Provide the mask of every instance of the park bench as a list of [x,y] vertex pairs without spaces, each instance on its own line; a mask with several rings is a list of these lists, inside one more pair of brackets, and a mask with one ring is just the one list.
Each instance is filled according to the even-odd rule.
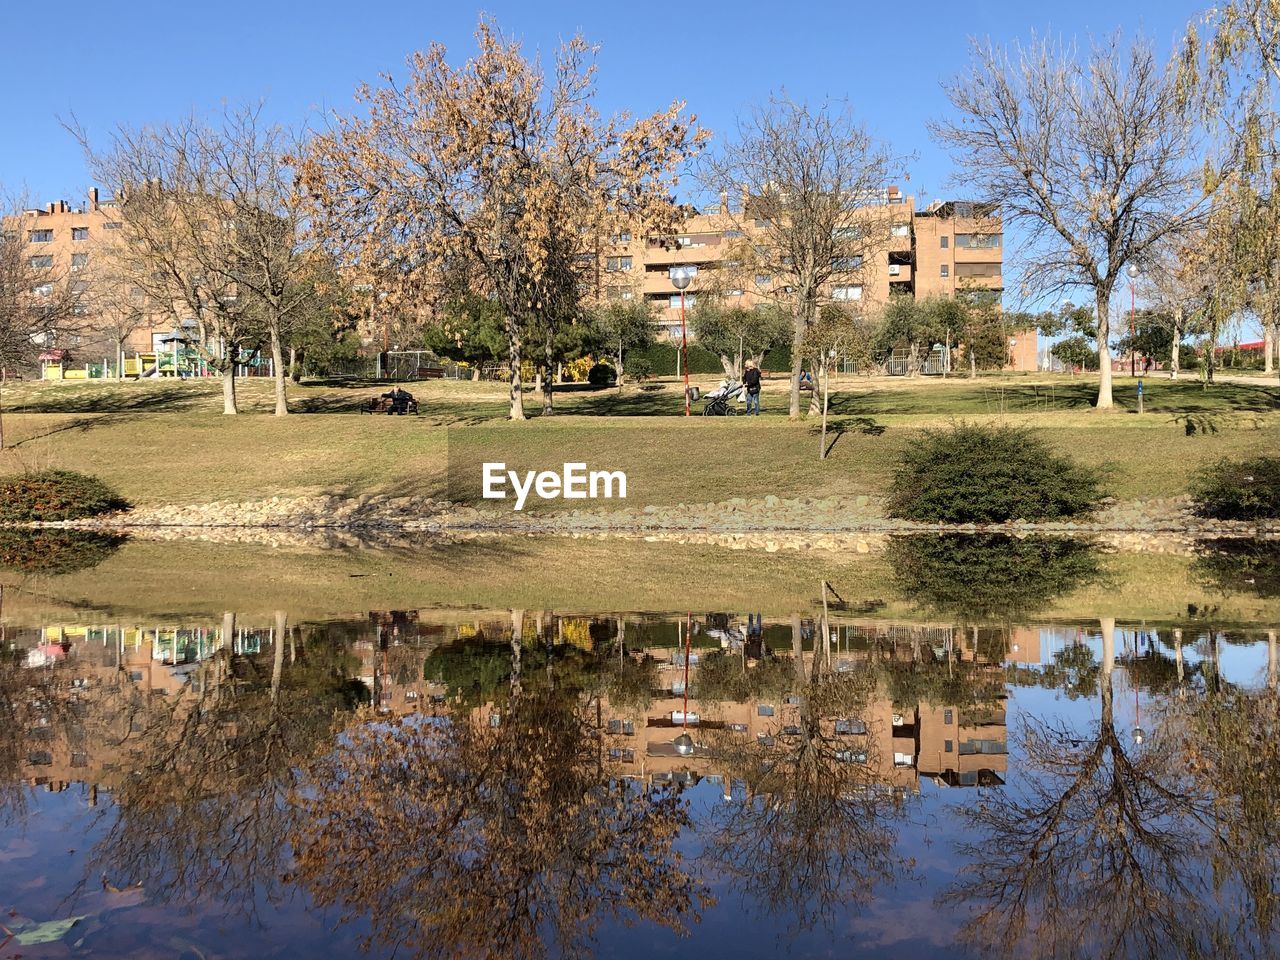
[[[393,407],[393,400],[385,397],[371,397],[361,409],[361,413],[378,414],[389,414]],[[403,413],[411,413],[416,416],[419,411],[418,400],[410,398],[407,403]]]

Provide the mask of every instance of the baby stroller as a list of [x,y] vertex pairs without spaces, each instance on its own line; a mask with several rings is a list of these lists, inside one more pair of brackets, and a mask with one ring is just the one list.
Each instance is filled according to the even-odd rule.
[[705,404],[703,411],[703,416],[732,416],[737,414],[736,408],[732,405],[743,391],[743,386],[739,381],[725,380],[717,390],[704,396]]

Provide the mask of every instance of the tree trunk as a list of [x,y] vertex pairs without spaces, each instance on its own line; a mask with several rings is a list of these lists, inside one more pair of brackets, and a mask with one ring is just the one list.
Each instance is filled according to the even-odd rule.
[[226,366],[222,375],[223,385],[224,415],[234,415],[238,413],[236,394],[235,375],[235,355],[233,351],[231,355],[226,361]]
[[509,314],[507,318],[507,333],[509,352],[510,374],[510,382],[509,397],[510,401],[509,418],[513,420],[525,420],[523,405],[521,375],[522,346],[519,328],[516,318]]
[[305,349],[292,347],[290,349],[290,377],[295,384],[299,384],[301,379],[303,367],[305,360]]
[[737,368],[736,359],[721,353],[719,357],[726,378],[737,381],[741,381],[741,371]]
[[1111,287],[1097,287],[1096,292],[1097,344],[1100,378],[1098,395],[1095,407],[1099,410],[1109,410],[1113,408],[1112,378],[1112,361],[1109,340],[1109,306],[1111,295]]
[[1274,332],[1273,326],[1269,323],[1264,323],[1263,328],[1264,338],[1263,342],[1264,362],[1264,373],[1269,374],[1273,372]]
[[3,391],[7,377],[7,368],[0,362],[0,450],[5,449],[5,441],[3,421],[3,405],[2,403]]
[[273,706],[277,703],[283,672],[285,632],[287,628],[287,617],[284,611],[275,611],[274,620],[273,645],[273,662],[270,695],[270,701]]
[[819,397],[819,390],[823,390],[824,396],[828,387],[826,379],[828,375],[825,362],[818,365],[817,376],[814,382],[814,388],[811,392],[808,410],[809,416],[815,416],[823,412],[825,421],[824,403]]
[[273,324],[270,333],[270,344],[273,367],[273,375],[275,390],[275,416],[286,416],[289,412],[287,401],[286,387],[287,375],[284,362],[283,349],[278,326]]
[[119,339],[116,343],[116,360],[117,364],[116,371],[116,380],[124,379],[124,373],[123,369],[124,363],[124,341]]
[[542,412],[544,416],[551,415],[553,411],[553,378],[550,368],[544,372],[542,379],[542,387],[543,405]]
[[481,370],[478,366],[472,369],[471,382],[480,382],[481,378]]
[[617,374],[616,379],[619,393],[623,391],[624,372],[623,345],[620,338],[618,345],[617,356],[616,354],[617,364],[616,368]]
[[1177,380],[1180,370],[1180,343],[1182,335],[1183,317],[1182,306],[1176,306],[1174,312],[1174,320],[1171,334],[1172,340],[1171,344],[1170,375],[1171,379]]
[[970,363],[970,379],[976,379],[977,374],[976,359],[976,354],[974,350],[970,348],[967,351]]
[[793,318],[793,337],[791,361],[789,409],[789,418],[793,420],[800,419],[800,379],[803,343],[804,337],[807,327],[806,320],[802,314],[796,313]]
[[557,362],[556,367],[555,381],[558,385],[564,383],[564,366],[563,362]]

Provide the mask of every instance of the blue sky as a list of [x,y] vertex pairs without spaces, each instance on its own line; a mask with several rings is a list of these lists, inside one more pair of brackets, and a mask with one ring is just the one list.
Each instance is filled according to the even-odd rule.
[[1166,51],[1201,7],[1176,2],[1105,2],[1086,0],[1050,5],[1022,2],[813,3],[699,2],[686,4],[524,3],[493,0],[482,7],[409,0],[309,0],[305,3],[264,0],[81,2],[5,3],[0,15],[6,53],[0,62],[0,183],[7,192],[24,189],[37,202],[80,198],[88,182],[81,155],[57,119],[74,113],[95,135],[117,122],[137,124],[264,97],[274,118],[299,123],[320,108],[350,109],[354,85],[386,71],[402,74],[405,53],[439,39],[460,59],[470,53],[477,14],[486,10],[530,49],[550,50],[560,38],[579,30],[600,45],[600,106],[646,113],[681,97],[712,131],[728,130],[735,115],[780,87],[799,100],[846,96],[871,129],[904,153],[917,152],[908,191],[929,199],[947,194],[948,159],[928,141],[924,122],[947,109],[938,83],[964,66],[969,35],[1007,41],[1040,30],[1078,37],[1142,29]]

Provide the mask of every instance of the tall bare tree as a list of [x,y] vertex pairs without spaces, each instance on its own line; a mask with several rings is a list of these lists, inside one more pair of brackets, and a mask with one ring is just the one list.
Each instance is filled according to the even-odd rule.
[[704,142],[680,103],[633,123],[626,116],[603,121],[594,107],[594,48],[577,36],[560,47],[549,77],[486,18],[477,27],[478,53],[462,67],[451,67],[441,44],[410,56],[407,82],[357,91],[365,114],[333,117],[333,129],[313,138],[300,165],[301,178],[313,201],[316,233],[345,263],[373,277],[392,301],[442,303],[457,292],[451,281],[461,273],[472,279],[477,294],[493,298],[505,312],[510,370],[510,417],[523,420],[521,372],[527,332],[537,331],[549,356],[557,325],[576,320],[583,285],[589,285],[597,267],[585,256],[624,224],[628,229],[671,232],[678,212],[671,200],[678,166]]
[[800,415],[800,375],[805,331],[816,321],[820,306],[831,298],[833,285],[856,287],[891,242],[892,208],[877,206],[891,177],[902,161],[860,124],[847,104],[827,101],[813,107],[777,95],[739,121],[735,138],[703,163],[700,179],[708,190],[743,199],[730,213],[742,237],[729,258],[758,295],[783,306],[791,314],[793,344],[789,412],[794,419]]
[[192,117],[179,122],[137,129],[121,126],[112,131],[105,150],[94,150],[85,129],[74,121],[68,128],[82,145],[94,178],[114,192],[118,200],[121,225],[118,242],[103,251],[117,280],[141,292],[152,315],[172,322],[180,330],[190,321],[196,328],[196,348],[223,380],[224,414],[236,414],[235,372],[250,334],[247,300],[226,267],[227,237],[234,229],[233,210],[219,191],[219,173],[208,147],[205,126]]
[[970,68],[944,86],[955,117],[930,123],[933,138],[950,150],[958,166],[956,179],[1000,207],[1005,223],[1026,231],[1021,254],[1028,291],[1054,294],[1074,285],[1090,288],[1096,303],[1100,381],[1096,407],[1112,408],[1110,301],[1122,272],[1130,262],[1143,259],[1159,245],[1199,224],[1209,203],[1201,163],[1205,150],[1196,115],[1177,69],[1159,64],[1149,43],[1140,39],[1127,46],[1115,35],[1081,55],[1073,48],[1042,38],[1006,49],[974,42]]

